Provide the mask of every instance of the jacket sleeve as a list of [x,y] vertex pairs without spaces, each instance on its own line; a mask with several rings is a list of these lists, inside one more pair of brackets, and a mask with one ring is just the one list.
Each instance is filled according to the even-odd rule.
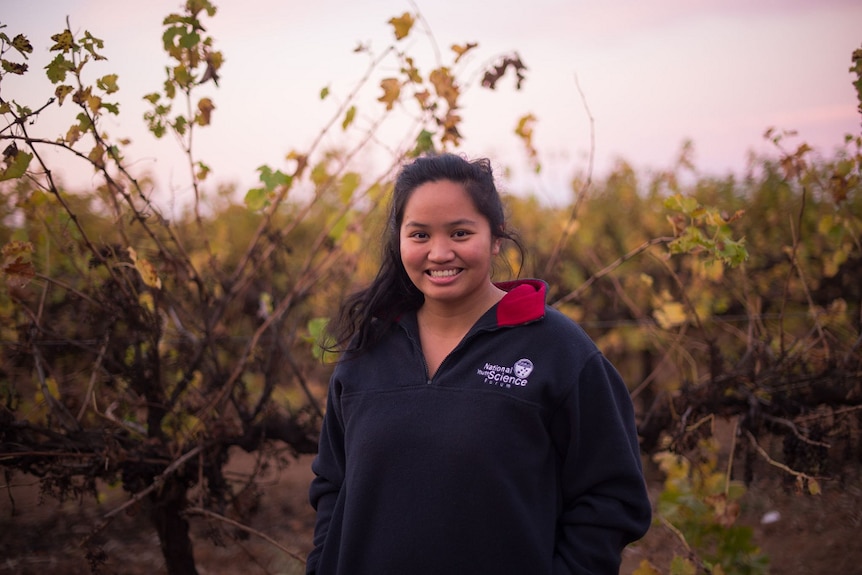
[[651,507],[643,476],[631,397],[617,371],[601,353],[596,352],[588,360],[552,421],[552,432],[560,459],[562,508],[558,520],[553,575],[618,574],[623,547],[646,534],[651,520]]
[[313,548],[307,557],[306,570],[308,575],[315,574],[323,545],[327,538],[337,500],[343,484],[345,473],[344,433],[337,407],[338,403],[335,397],[336,380],[334,375],[329,387],[326,412],[324,416],[320,435],[318,453],[312,464],[312,470],[315,475],[310,485],[309,494],[310,503],[317,513],[313,541]]

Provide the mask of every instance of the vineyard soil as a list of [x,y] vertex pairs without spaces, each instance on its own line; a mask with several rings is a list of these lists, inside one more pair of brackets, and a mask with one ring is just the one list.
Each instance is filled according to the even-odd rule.
[[[742,521],[754,527],[758,544],[770,557],[772,575],[862,574],[862,547],[858,544],[862,518],[862,487],[858,477],[842,482],[824,482],[822,496],[799,495],[776,480],[758,482],[745,496]],[[123,493],[107,491],[101,503],[68,501],[62,505],[52,498],[40,498],[38,486],[33,479],[14,474],[10,489],[3,489],[0,506],[0,574],[33,575],[48,573],[59,575],[89,575],[91,568],[79,543],[99,517],[124,501]],[[198,570],[201,575],[230,573],[291,575],[305,573],[301,563],[254,533],[249,534],[227,523],[197,516],[191,520]],[[311,545],[314,515],[305,498],[311,476],[309,456],[300,458],[261,486],[259,510],[249,527],[270,537],[300,557],[306,555]],[[143,513],[129,512],[120,515],[93,540],[104,553],[98,573],[130,575],[164,573],[164,564],[156,536]],[[631,574],[642,559],[648,559],[665,572],[672,553],[684,553],[682,544],[668,529],[656,524],[641,542],[625,551],[622,574]],[[239,455],[232,464],[238,473],[252,463],[248,457]],[[768,512],[779,512],[780,520],[763,526],[760,519]],[[657,477],[649,481],[655,494],[662,487]]]

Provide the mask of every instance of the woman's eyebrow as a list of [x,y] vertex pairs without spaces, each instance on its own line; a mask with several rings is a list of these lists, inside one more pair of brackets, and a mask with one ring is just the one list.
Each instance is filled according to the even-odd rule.
[[[444,223],[444,227],[454,227],[468,225],[476,225],[476,221],[468,218],[461,218],[463,219],[453,220],[453,221]],[[428,227],[431,225],[422,222],[414,221],[408,221],[403,224],[405,228],[406,227],[412,227],[423,228]]]

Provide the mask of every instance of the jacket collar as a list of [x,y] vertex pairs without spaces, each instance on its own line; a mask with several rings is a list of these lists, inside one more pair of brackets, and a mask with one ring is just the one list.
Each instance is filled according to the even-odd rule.
[[507,292],[497,305],[496,312],[497,327],[513,326],[538,320],[545,315],[545,301],[547,290],[547,285],[544,281],[535,279],[526,279],[495,283],[495,286]]
[[[547,285],[544,281],[536,279],[525,279],[494,283],[497,287],[507,292],[494,308],[490,309],[485,315],[480,318],[470,331],[470,333],[502,327],[512,327],[542,319],[545,314],[545,301],[547,290]],[[418,334],[418,324],[416,311],[412,310],[398,317],[395,321],[410,333]]]

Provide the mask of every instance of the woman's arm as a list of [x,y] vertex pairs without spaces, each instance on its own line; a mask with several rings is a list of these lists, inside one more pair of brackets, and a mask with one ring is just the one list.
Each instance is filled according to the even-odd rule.
[[312,549],[307,558],[306,568],[308,575],[316,573],[317,565],[322,548],[328,534],[335,506],[344,480],[345,460],[343,429],[337,411],[337,402],[334,396],[335,381],[334,376],[329,387],[326,413],[322,425],[318,453],[311,466],[315,476],[309,488],[309,499],[312,506],[317,512]]
[[651,510],[643,476],[632,402],[628,391],[616,370],[603,355],[596,353],[587,362],[564,403],[554,417],[552,430],[561,460],[561,480],[562,510],[558,521],[555,551],[554,574],[609,574],[618,575],[622,550],[627,544],[644,536],[650,524]]

